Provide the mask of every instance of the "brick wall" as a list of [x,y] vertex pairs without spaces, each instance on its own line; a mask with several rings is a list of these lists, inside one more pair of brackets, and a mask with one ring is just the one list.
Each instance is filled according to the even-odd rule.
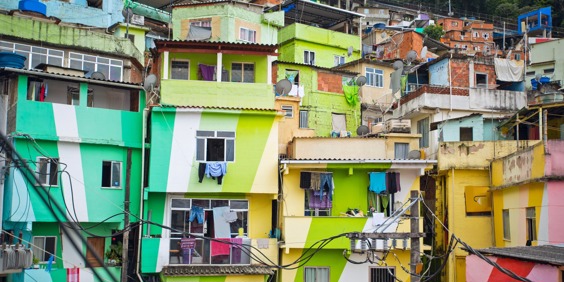
[[342,75],[330,73],[319,71],[317,75],[318,80],[317,78],[318,84],[317,89],[320,91],[338,93],[343,94],[342,85]]

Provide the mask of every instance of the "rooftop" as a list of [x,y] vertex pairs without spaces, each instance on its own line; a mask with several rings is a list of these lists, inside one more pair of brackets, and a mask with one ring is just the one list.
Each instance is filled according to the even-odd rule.
[[328,28],[348,20],[352,21],[353,19],[364,18],[365,15],[314,2],[305,0],[286,0],[280,5],[273,6],[270,10],[273,11],[283,10],[285,13],[285,26],[290,25],[296,22],[309,25],[316,25],[322,28]]
[[543,245],[539,246],[510,247],[502,248],[490,248],[477,250],[483,254],[487,254],[525,260],[536,262],[545,263],[559,266],[564,265],[564,245]]

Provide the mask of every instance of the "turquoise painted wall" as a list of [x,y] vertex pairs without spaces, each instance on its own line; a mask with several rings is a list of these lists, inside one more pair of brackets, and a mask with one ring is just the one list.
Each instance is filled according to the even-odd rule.
[[473,141],[484,141],[483,138],[484,129],[483,126],[483,116],[472,116],[468,117],[459,119],[445,122],[442,127],[443,141],[446,142],[456,141],[460,141],[460,128],[465,127],[471,127],[473,134]]
[[[280,55],[278,59],[281,61],[300,63],[304,63],[304,50],[315,51],[315,65],[329,68],[334,66],[334,55],[345,56],[345,63],[359,59],[361,55],[361,43],[359,35],[346,34],[312,26],[300,24],[292,24],[280,30],[278,34],[278,41],[280,45]],[[351,46],[353,51],[350,57],[348,55],[348,50]]]

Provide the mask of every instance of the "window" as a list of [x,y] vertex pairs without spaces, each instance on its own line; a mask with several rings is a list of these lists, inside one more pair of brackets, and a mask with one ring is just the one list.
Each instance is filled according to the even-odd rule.
[[282,105],[281,107],[282,111],[286,112],[285,113],[285,117],[289,118],[293,118],[293,107],[290,105]]
[[460,141],[473,141],[473,128],[471,127],[461,127],[460,130]]
[[[521,60],[521,54],[514,54],[514,59],[517,60]],[[534,71],[533,74],[534,76]]]
[[88,0],[87,3],[88,3],[88,7],[91,7],[101,9],[103,8],[103,0]]
[[484,33],[483,34],[483,38],[487,40],[488,38],[489,40],[490,34],[486,32]]
[[370,282],[395,282],[395,268],[393,267],[371,267],[370,270]]
[[370,86],[382,88],[383,86],[383,70],[381,70],[373,68],[367,68],[365,69],[366,73],[367,82],[366,84]]
[[454,21],[452,21],[451,24],[451,26],[456,27],[458,27],[458,22]]
[[[56,236],[33,236],[33,244],[32,249],[34,256],[38,258],[40,262],[47,262],[52,254],[54,255],[56,248]],[[53,258],[56,260],[56,257]]]
[[127,37],[132,43],[135,43],[135,35],[131,34],[128,34]]
[[462,50],[467,50],[468,46],[467,48],[467,45],[462,45]]
[[232,63],[232,67],[231,74],[232,78],[231,81],[234,82],[238,82],[253,83],[254,81],[254,75],[255,73],[254,68],[254,64],[246,63]]
[[240,28],[239,39],[246,42],[250,42],[255,43],[256,41],[256,31],[254,30],[249,29],[245,28]]
[[173,60],[171,63],[171,79],[188,80],[189,78],[189,61],[181,61]]
[[346,115],[344,114],[336,113],[332,113],[332,128],[333,132],[339,133],[347,130],[346,123]]
[[554,72],[554,68],[550,68],[548,69],[544,69],[543,72],[545,74],[553,74]]
[[121,187],[121,162],[115,161],[102,161],[102,182],[101,186],[105,188],[117,188]]
[[409,143],[394,143],[394,158],[397,159],[407,159],[408,157],[409,147]]
[[59,158],[44,158],[42,157],[37,159],[36,169],[37,168],[36,173],[41,185],[54,186],[58,186],[58,168]]
[[343,56],[335,55],[334,58],[334,66],[338,66],[344,64],[345,62],[345,57]]
[[[248,254],[251,248],[243,246],[242,250],[229,249],[227,254],[215,255],[212,256],[212,250],[213,246],[210,241],[201,239],[201,237],[224,238],[234,238],[238,236],[248,236],[248,218],[249,204],[247,200],[213,199],[204,199],[174,198],[170,200],[170,225],[173,229],[171,230],[170,255],[170,264],[250,264],[250,258]],[[190,255],[181,255],[182,240],[186,233],[196,235],[191,239],[195,239],[194,246]],[[242,239],[243,244],[250,244],[250,240]]]
[[199,20],[190,22],[190,26],[207,27],[211,27],[211,19],[207,19],[209,20]]
[[217,162],[234,162],[235,140],[235,132],[221,131],[196,131],[197,145],[196,161]]
[[304,267],[304,282],[329,282],[330,280],[330,268],[328,267]]
[[487,88],[488,82],[488,75],[486,74],[480,73],[476,73],[475,77],[476,79],[476,87],[479,88]]
[[476,51],[480,51],[480,47],[479,46],[475,46],[472,48]]
[[21,55],[26,57],[27,59],[25,63],[27,68],[31,69],[35,68],[38,64],[43,63],[49,64],[62,67],[64,63],[64,52],[59,50],[50,49],[50,48],[37,47],[29,45],[14,43],[4,41],[0,41],[0,51],[14,52]]
[[473,35],[474,38],[478,38],[479,37],[479,33],[478,32],[474,32]]
[[315,65],[315,52],[306,50],[305,52],[304,50],[304,64],[313,65]]
[[425,118],[423,119],[418,121],[417,124],[417,133],[422,135],[419,140],[419,146],[420,148],[424,148],[429,147],[429,118]]
[[308,128],[308,111],[304,110],[300,110],[299,123],[299,128]]
[[86,71],[88,76],[94,72],[102,72],[107,80],[122,81],[123,61],[119,60],[116,60],[104,57],[95,56],[71,52],[69,55],[69,67]]
[[526,76],[535,76],[535,71],[528,71],[527,73],[526,71]]
[[526,216],[527,240],[529,241],[533,241],[537,240],[536,223],[536,211],[535,207],[528,207],[530,208],[526,208]]
[[503,236],[504,240],[511,240],[510,225],[510,219],[509,210],[507,209],[503,209],[505,210],[502,210],[503,231]]

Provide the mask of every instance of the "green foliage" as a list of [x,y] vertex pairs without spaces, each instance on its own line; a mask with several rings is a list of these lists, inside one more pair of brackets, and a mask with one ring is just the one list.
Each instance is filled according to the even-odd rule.
[[495,10],[495,14],[496,16],[505,17],[517,17],[519,14],[519,9],[517,5],[513,3],[503,3],[499,5],[498,5],[496,9]]
[[436,25],[428,25],[428,26],[424,28],[423,33],[427,35],[431,38],[436,40],[440,40],[440,39],[445,33],[442,26]]
[[117,242],[119,243],[110,245],[110,248],[106,251],[105,255],[109,262],[111,260],[118,264],[121,263],[123,246],[122,247],[122,242]]

